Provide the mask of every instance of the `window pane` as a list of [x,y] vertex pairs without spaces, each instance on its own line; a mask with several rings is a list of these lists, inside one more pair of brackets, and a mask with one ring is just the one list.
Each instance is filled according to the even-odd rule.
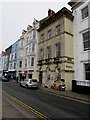
[[57,44],[56,45],[56,57],[60,57],[60,43],[59,43]]
[[43,42],[44,40],[44,34],[41,34],[41,36],[40,41]]
[[85,65],[85,72],[86,80],[90,80],[90,63],[86,64]]
[[44,58],[44,50],[42,48],[40,51],[40,57],[42,61]]
[[86,7],[82,9],[82,19],[86,18],[88,15],[88,6],[86,6]]
[[31,66],[34,66],[34,57],[32,57],[31,60]]
[[33,30],[33,39],[36,39],[36,30]]
[[35,52],[35,44],[32,44],[32,52]]
[[49,47],[47,47],[47,59],[51,58],[51,48]]
[[56,26],[56,34],[59,35],[60,33],[60,25]]
[[84,50],[89,50],[90,48],[90,31],[83,33],[83,38]]
[[48,39],[51,38],[52,34],[51,35],[51,30],[49,30],[48,33]]

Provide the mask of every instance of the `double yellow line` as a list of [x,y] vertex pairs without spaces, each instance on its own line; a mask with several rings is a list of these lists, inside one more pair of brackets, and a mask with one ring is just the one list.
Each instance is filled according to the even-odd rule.
[[3,93],[11,99],[19,104],[23,106],[27,109],[31,111],[38,116],[44,120],[51,120],[44,115],[31,107],[21,101],[14,97],[10,95],[4,91],[1,92]]

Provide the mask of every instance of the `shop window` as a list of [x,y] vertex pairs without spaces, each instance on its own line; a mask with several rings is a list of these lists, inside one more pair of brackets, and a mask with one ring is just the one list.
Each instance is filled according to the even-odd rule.
[[56,76],[55,80],[59,81],[60,79],[61,81],[61,72],[60,74],[61,70],[58,66],[56,69]]
[[50,81],[50,68],[47,68],[46,71],[46,82]]
[[89,50],[90,50],[90,31],[86,31],[88,32],[83,33],[83,41],[84,47],[84,51]]
[[85,78],[86,80],[90,80],[90,63],[86,63],[88,64],[85,64]]
[[88,11],[88,6],[87,6],[81,10],[82,14],[82,19],[86,18],[86,16],[87,18],[89,14]]

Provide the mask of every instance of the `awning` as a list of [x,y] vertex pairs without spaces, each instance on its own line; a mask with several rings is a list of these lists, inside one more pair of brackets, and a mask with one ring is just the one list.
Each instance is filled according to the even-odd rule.
[[7,71],[11,72],[16,72],[16,70],[14,69],[12,69]]
[[20,74],[24,74],[24,72],[17,72]]

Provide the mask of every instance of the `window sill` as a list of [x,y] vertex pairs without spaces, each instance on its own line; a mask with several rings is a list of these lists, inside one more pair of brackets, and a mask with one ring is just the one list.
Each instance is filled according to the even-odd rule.
[[87,51],[83,51],[80,53],[85,53],[90,52],[90,50],[85,50]]

